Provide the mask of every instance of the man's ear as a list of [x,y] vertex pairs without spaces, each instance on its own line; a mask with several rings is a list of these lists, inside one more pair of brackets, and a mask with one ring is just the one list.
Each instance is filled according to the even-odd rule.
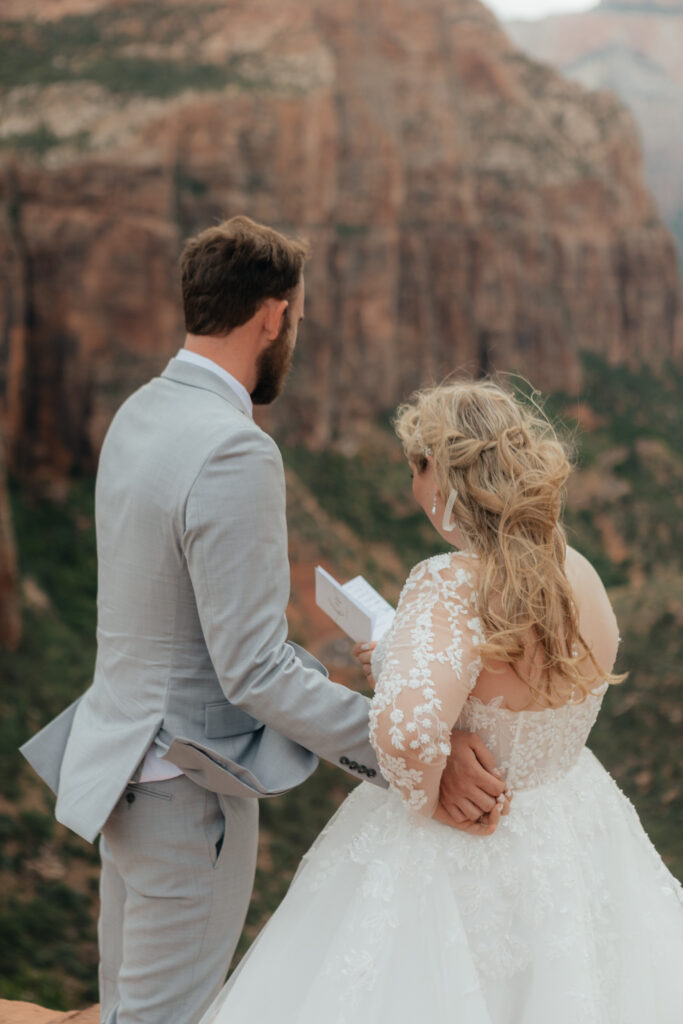
[[277,336],[282,325],[283,316],[289,304],[288,300],[278,300],[274,298],[267,298],[263,304],[264,318],[263,325],[268,337],[270,341],[274,340]]

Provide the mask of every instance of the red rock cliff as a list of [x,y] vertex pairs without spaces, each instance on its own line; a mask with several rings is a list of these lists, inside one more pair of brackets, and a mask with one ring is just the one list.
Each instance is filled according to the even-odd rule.
[[683,255],[683,0],[604,0],[600,5],[588,11],[510,23],[507,27],[513,41],[536,59],[547,61],[584,86],[612,90],[634,113],[643,142],[646,178],[656,197],[663,215],[676,232]]
[[352,444],[362,424],[419,384],[459,367],[518,369],[543,388],[577,389],[583,348],[617,361],[659,364],[681,352],[681,302],[673,244],[643,184],[638,142],[630,115],[609,95],[588,93],[521,55],[477,0],[351,0],[216,2],[70,0],[51,6],[11,1],[0,27],[6,61],[0,79],[0,117],[5,147],[0,157],[0,263],[5,271],[0,294],[0,384],[11,463],[25,472],[92,464],[110,415],[125,394],[160,367],[182,339],[174,266],[182,237],[217,218],[241,212],[309,237],[315,250],[307,275],[307,318],[289,391],[270,414],[273,427],[318,446],[341,434]]

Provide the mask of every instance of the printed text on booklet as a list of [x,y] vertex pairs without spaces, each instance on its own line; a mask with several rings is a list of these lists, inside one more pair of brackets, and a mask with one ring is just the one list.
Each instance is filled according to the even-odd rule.
[[377,641],[391,625],[395,612],[392,606],[360,575],[342,585],[319,565],[315,572],[316,604],[342,629],[356,642]]

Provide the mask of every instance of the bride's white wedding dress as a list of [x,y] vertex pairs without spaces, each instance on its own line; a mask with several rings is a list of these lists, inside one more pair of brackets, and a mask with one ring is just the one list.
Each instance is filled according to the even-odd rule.
[[[202,1024],[438,1024],[680,1024],[683,1020],[683,903],[680,886],[667,870],[643,830],[633,807],[584,744],[600,708],[602,693],[555,710],[512,712],[498,699],[486,705],[469,694],[482,665],[477,650],[483,634],[474,609],[473,577],[464,555],[434,557],[416,567],[406,583],[394,625],[376,653],[372,733],[389,792],[364,782],[348,797],[305,856],[289,892],[205,1018]],[[511,810],[490,838],[471,836],[434,822],[430,817],[455,718],[460,727],[480,734],[515,792]]]

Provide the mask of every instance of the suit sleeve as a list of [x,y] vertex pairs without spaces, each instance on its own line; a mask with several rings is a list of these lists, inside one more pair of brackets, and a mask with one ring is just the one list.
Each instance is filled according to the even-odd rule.
[[345,768],[356,778],[364,776],[381,783],[377,760],[368,738],[368,699],[328,679],[322,672],[304,665],[287,641],[286,607],[289,599],[289,584],[284,473],[280,453],[272,439],[256,429],[249,428],[215,449],[203,466],[187,497],[182,544],[210,657],[226,699],[259,720],[327,760]]

